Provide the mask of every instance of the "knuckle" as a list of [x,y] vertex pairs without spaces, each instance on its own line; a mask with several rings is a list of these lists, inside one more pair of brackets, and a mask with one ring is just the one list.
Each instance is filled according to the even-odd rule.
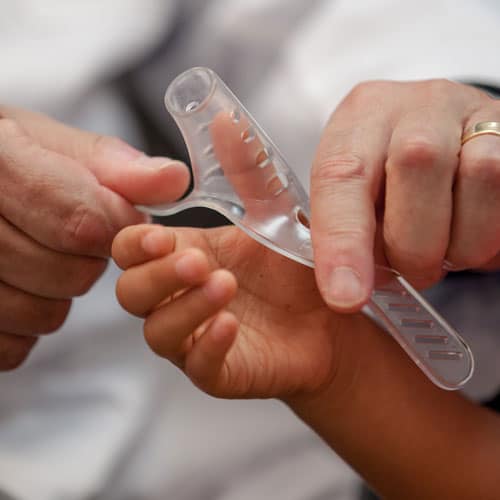
[[366,164],[361,157],[355,154],[345,154],[343,155],[331,155],[327,157],[319,159],[315,166],[314,172],[314,176],[320,186],[322,185],[331,186],[333,183],[354,181],[358,182],[366,179],[367,173],[367,168]]
[[107,151],[120,150],[120,148],[124,147],[124,142],[117,137],[106,135],[95,135],[92,141],[91,140],[91,145],[89,157],[98,157]]
[[483,102],[478,89],[471,88],[470,86],[443,78],[437,78],[418,82],[415,84],[415,90],[421,101],[425,102],[427,106],[442,108],[452,108],[458,107],[463,108],[465,100],[472,108],[476,107],[478,102]]
[[370,80],[368,81],[364,81],[357,84],[352,88],[347,97],[348,100],[354,102],[363,103],[377,96],[386,91],[390,87],[396,85],[396,83],[387,81],[379,80]]
[[459,84],[445,78],[437,78],[429,81],[431,92],[437,95],[450,95],[451,91],[459,87]]
[[61,233],[61,241],[62,249],[68,251],[73,251],[80,253],[91,254],[95,252],[109,254],[111,246],[112,235],[109,229],[107,221],[103,213],[84,203],[80,203],[72,210],[63,225]]
[[400,141],[392,150],[389,155],[392,160],[387,163],[399,168],[431,168],[437,165],[441,158],[443,158],[444,152],[442,145],[434,139],[425,135],[415,136],[417,137],[406,138]]
[[324,240],[329,242],[330,251],[338,255],[342,253],[350,253],[354,249],[360,248],[360,242],[364,248],[370,243],[371,228],[368,223],[363,224],[361,221],[352,219],[352,221],[340,220],[338,225],[328,227],[322,236],[323,236]]
[[456,83],[444,78],[438,78],[436,79],[432,79],[421,81],[416,83],[415,88],[421,98],[430,103],[443,102],[449,102],[456,93],[457,90],[460,90],[459,94],[461,94],[460,84]]

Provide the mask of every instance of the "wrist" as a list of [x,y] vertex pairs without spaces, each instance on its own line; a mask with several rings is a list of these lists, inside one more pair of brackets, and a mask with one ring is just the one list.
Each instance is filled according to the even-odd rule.
[[[370,324],[358,322],[359,329],[351,333],[336,377],[332,384],[321,392],[286,401],[292,410],[311,427],[342,457],[349,463],[385,498],[429,499],[440,498],[495,498],[496,491],[493,485],[497,483],[497,458],[500,451],[500,419],[492,413],[477,407],[458,394],[437,389],[419,370],[391,337]],[[472,495],[476,491],[481,492],[478,496]]]
[[379,371],[387,355],[387,345],[393,347],[394,341],[363,314],[341,315],[336,334],[338,338],[337,355],[335,359],[335,367],[331,369],[332,374],[329,380],[313,391],[295,393],[282,399],[298,416],[311,415],[317,412],[322,412],[327,408],[331,418],[339,417],[350,410],[355,398],[370,399],[374,397],[373,393],[364,394],[366,390],[365,379],[373,377],[372,370]]

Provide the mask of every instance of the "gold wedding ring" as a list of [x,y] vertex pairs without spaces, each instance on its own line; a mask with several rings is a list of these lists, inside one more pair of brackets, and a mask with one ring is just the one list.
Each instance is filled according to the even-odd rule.
[[484,135],[493,135],[500,136],[500,122],[496,121],[488,121],[484,122],[480,122],[476,124],[468,130],[463,133],[461,144],[463,145],[470,140],[476,137]]

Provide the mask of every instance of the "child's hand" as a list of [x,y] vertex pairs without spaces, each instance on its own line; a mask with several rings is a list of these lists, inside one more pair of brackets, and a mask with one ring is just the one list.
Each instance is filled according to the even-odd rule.
[[113,245],[113,256],[120,267],[126,270],[117,283],[117,296],[123,307],[133,314],[146,318],[144,329],[146,341],[157,354],[174,362],[204,391],[219,397],[284,397],[312,393],[330,385],[334,380],[342,347],[355,325],[366,320],[358,316],[341,316],[331,312],[323,302],[316,287],[313,271],[265,248],[234,227],[219,228],[210,230],[165,228],[160,226],[142,225],[124,229],[116,238]]

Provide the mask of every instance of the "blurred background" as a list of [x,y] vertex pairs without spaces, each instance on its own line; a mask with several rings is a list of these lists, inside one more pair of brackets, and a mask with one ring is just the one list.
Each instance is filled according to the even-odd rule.
[[[496,0],[457,1],[329,0],[0,0],[0,103],[41,111],[74,126],[120,137],[150,154],[167,155],[188,161],[182,138],[162,105],[166,86],[180,72],[195,65],[209,66],[220,75],[280,147],[307,188],[310,165],[324,123],[342,97],[358,82],[369,79],[422,79],[444,77],[482,85],[493,93],[500,83],[498,58],[500,8]],[[179,372],[147,350],[141,336],[141,322],[126,315],[113,298],[117,269],[112,266],[91,292],[77,301],[61,333],[43,340],[24,367],[14,373],[0,374],[0,497],[18,500],[138,500],[142,499],[213,500],[355,500],[369,497],[356,474],[281,404],[274,401],[218,401],[199,392]],[[492,316],[498,296],[499,277],[461,272],[428,294],[432,301],[472,344],[478,363],[477,374],[467,388],[469,395],[481,401],[492,397],[500,384],[498,317]],[[222,216],[197,208],[161,222],[166,224],[209,226],[227,223]]]

